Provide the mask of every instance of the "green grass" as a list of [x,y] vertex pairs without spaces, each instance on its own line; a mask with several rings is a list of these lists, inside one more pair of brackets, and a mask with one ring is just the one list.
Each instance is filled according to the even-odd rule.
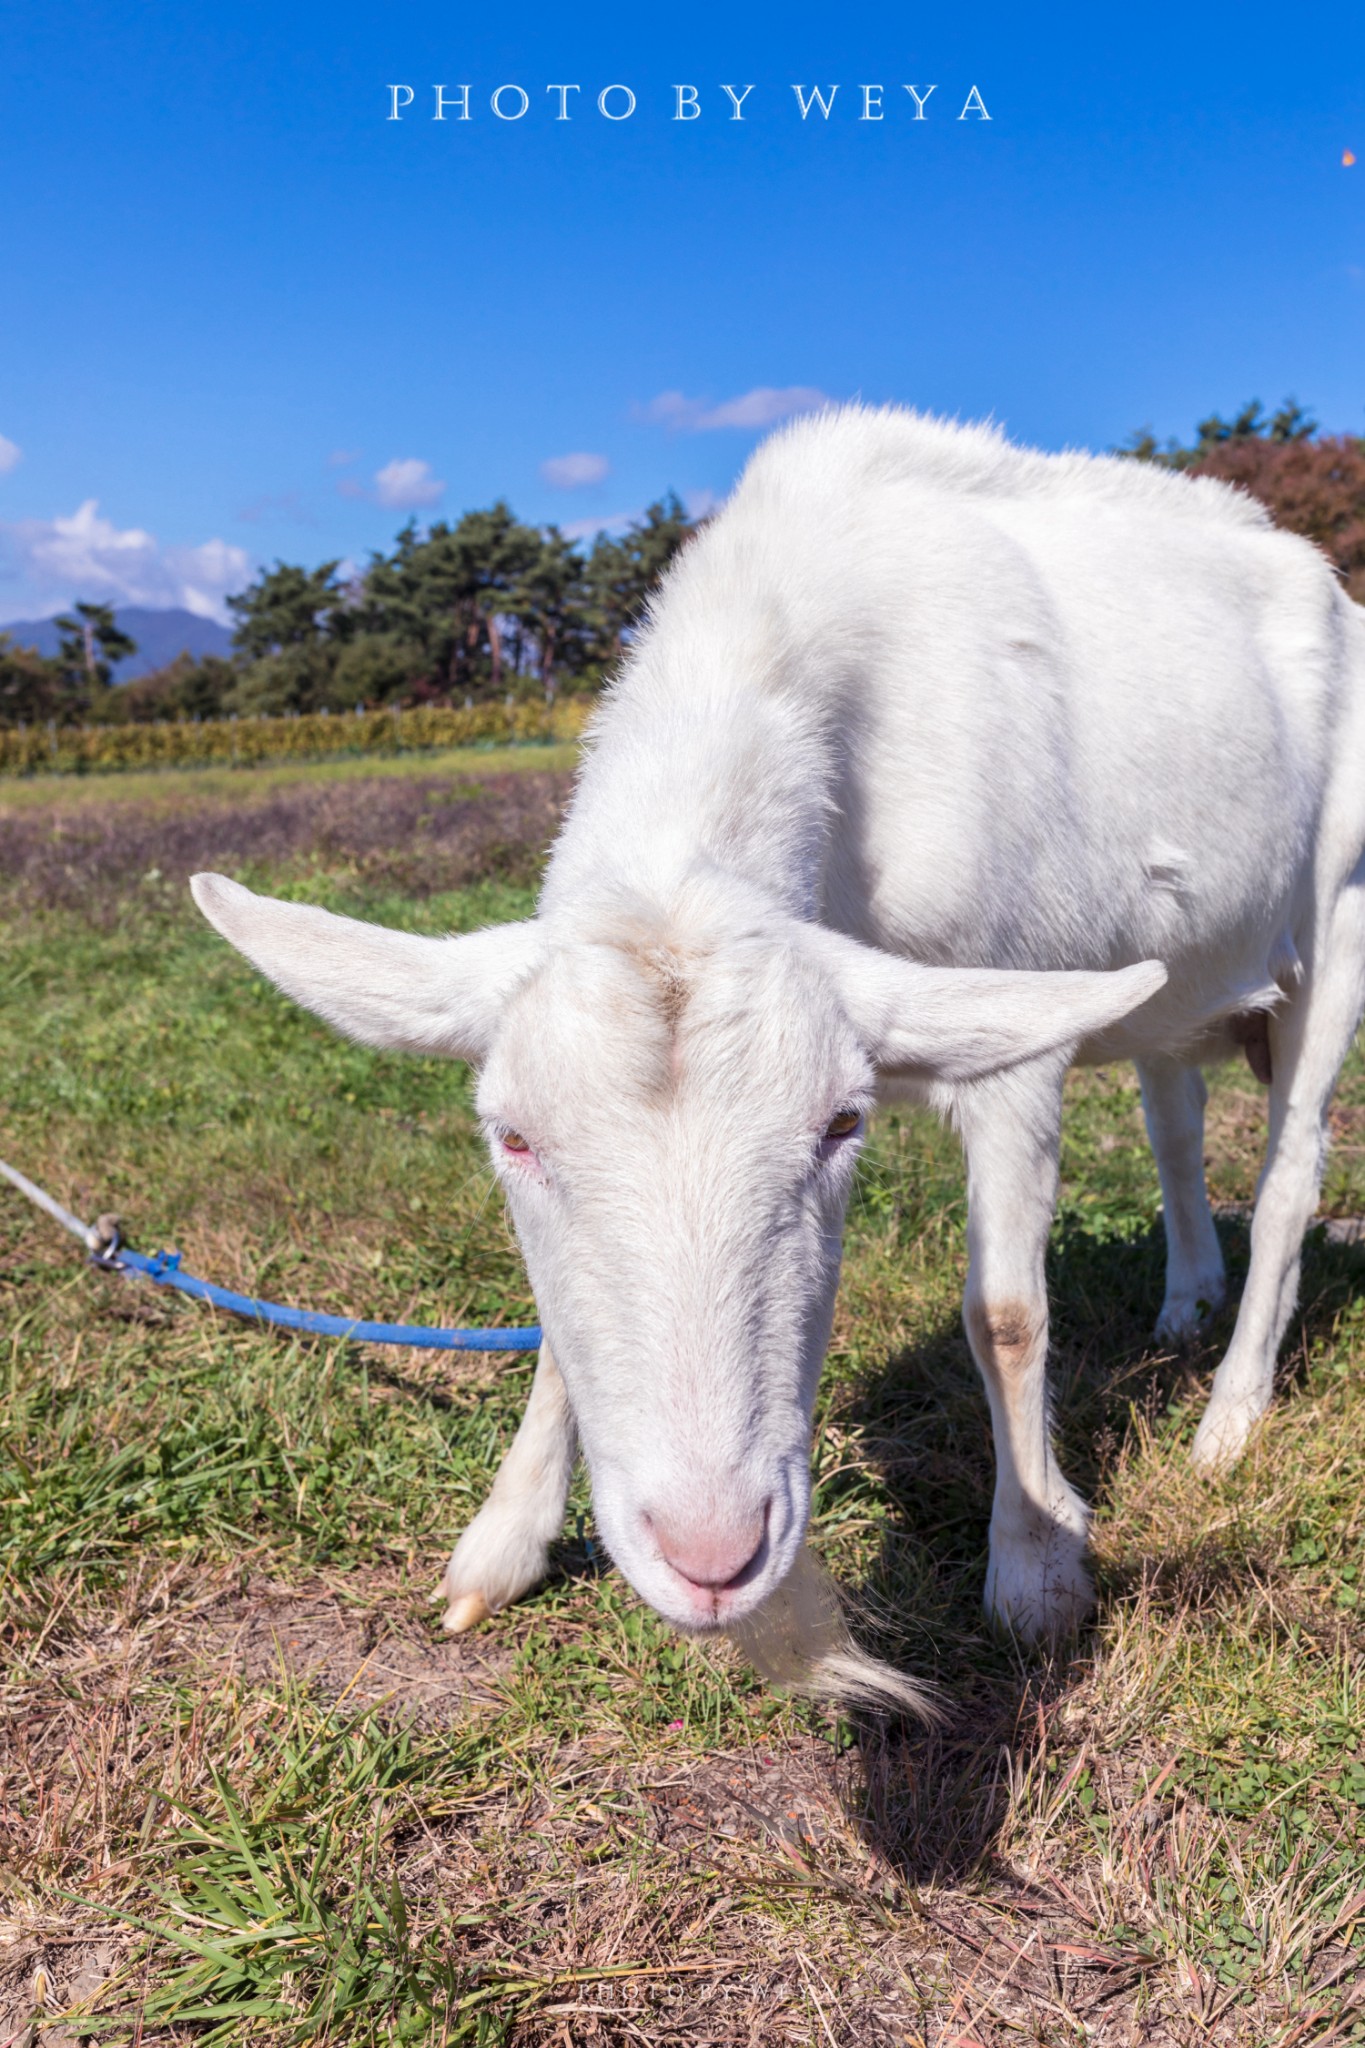
[[[945,1688],[954,1710],[943,1734],[849,1724],[768,1693],[726,1653],[674,1638],[604,1566],[580,1481],[547,1587],[474,1638],[441,1644],[430,1599],[447,1549],[491,1482],[529,1386],[529,1360],[411,1354],[285,1339],[87,1268],[55,1227],[0,1190],[0,2010],[21,2027],[78,2002],[103,2038],[274,2042],[899,2041],[1299,2042],[1365,2038],[1358,2005],[1365,1962],[1365,1299],[1360,1252],[1312,1236],[1277,1409],[1236,1474],[1213,1487],[1193,1479],[1184,1453],[1231,1314],[1189,1360],[1154,1349],[1148,1334],[1161,1294],[1158,1194],[1130,1072],[1073,1077],[1051,1276],[1059,1431],[1068,1468],[1097,1502],[1095,1629],[1050,1663],[990,1635],[979,1614],[992,1469],[986,1416],[959,1327],[965,1204],[956,1140],[918,1114],[883,1118],[862,1167],[816,1437],[816,1540],[851,1592],[870,1641]],[[190,1270],[244,1290],[352,1314],[448,1323],[534,1320],[534,1307],[474,1129],[463,1067],[375,1055],[340,1041],[267,988],[166,888],[101,921],[0,899],[0,1151],[86,1216],[113,1207],[140,1248],[175,1243]],[[526,913],[529,892],[496,878],[418,905],[313,856],[253,880],[386,921],[445,931]],[[1248,1075],[1216,1078],[1208,1150],[1235,1285],[1244,1266],[1262,1106]],[[1343,1085],[1325,1213],[1365,1214],[1365,1070],[1356,1058]],[[430,772],[429,758],[340,772]]]

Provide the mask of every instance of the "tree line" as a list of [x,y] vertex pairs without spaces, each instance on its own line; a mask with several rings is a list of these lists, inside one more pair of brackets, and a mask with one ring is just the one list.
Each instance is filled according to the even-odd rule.
[[[422,530],[412,522],[349,581],[336,560],[311,569],[278,561],[228,603],[235,621],[233,656],[180,659],[127,685],[112,685],[113,667],[135,650],[108,607],[83,602],[59,619],[60,649],[51,658],[15,646],[0,632],[0,723],[97,723],[353,709],[357,705],[479,704],[510,694],[516,698],[595,689],[622,654],[656,583],[694,526],[672,493],[616,537],[602,532],[585,552],[555,527],[537,528],[518,521],[504,502]],[[1352,597],[1365,604],[1365,437],[1323,433],[1302,407],[1289,400],[1271,415],[1255,400],[1227,419],[1215,414],[1197,424],[1193,441],[1159,443],[1148,428],[1135,432],[1118,454],[1190,473],[1221,477],[1262,500],[1278,523],[1317,542],[1336,564]]]
[[1324,433],[1302,407],[1290,398],[1274,413],[1267,416],[1258,401],[1251,401],[1228,420],[1215,414],[1198,424],[1194,441],[1184,445],[1173,439],[1159,446],[1149,428],[1136,431],[1121,452],[1133,458],[1239,485],[1263,503],[1279,525],[1314,540],[1334,562],[1352,599],[1365,605],[1365,437]]
[[504,502],[422,530],[409,522],[388,554],[376,551],[360,574],[347,578],[336,559],[311,569],[278,561],[227,603],[235,621],[232,658],[186,656],[125,685],[112,682],[115,665],[137,650],[108,606],[82,602],[57,620],[60,648],[52,657],[16,646],[0,632],[0,723],[100,723],[338,711],[385,705],[467,704],[594,689],[623,652],[663,571],[695,526],[671,492],[618,535],[600,533],[585,552],[555,527],[537,528],[517,520]]

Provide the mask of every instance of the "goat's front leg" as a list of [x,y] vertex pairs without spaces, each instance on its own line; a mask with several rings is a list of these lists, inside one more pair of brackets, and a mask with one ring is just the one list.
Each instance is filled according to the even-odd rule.
[[444,1576],[442,1590],[448,1604],[444,1619],[445,1630],[454,1633],[469,1629],[529,1591],[546,1573],[550,1545],[561,1529],[576,1456],[576,1431],[564,1384],[547,1342],[543,1342],[524,1417],[486,1500],[458,1542]]
[[1050,1059],[1031,1062],[963,1090],[958,1112],[967,1156],[969,1267],[964,1310],[967,1334],[990,1404],[997,1466],[985,1603],[988,1613],[1029,1640],[1056,1634],[1073,1627],[1093,1605],[1093,1590],[1085,1563],[1088,1510],[1060,1472],[1052,1447],[1046,1381],[1048,1322],[1043,1263],[1057,1189],[1063,1065]]

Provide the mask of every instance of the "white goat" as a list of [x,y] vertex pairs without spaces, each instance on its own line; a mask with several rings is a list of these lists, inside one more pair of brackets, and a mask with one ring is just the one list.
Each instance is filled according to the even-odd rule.
[[1158,1333],[1183,1339],[1224,1293],[1223,1265],[1203,1182],[1201,1064],[1243,1046],[1270,1087],[1270,1136],[1238,1326],[1193,1445],[1206,1468],[1232,1461],[1266,1405],[1322,1168],[1327,1102],[1365,1001],[1365,623],[1319,553],[1230,489],[1109,458],[1029,453],[988,428],[850,407],[790,427],[757,451],[729,504],[680,555],[600,715],[534,920],[457,939],[415,938],[257,897],[221,877],[196,877],[195,900],[220,931],[289,994],[366,1043],[463,1056],[482,1068],[477,1101],[548,1334],[525,1417],[488,1500],[462,1537],[446,1574],[447,1626],[461,1629],[524,1593],[543,1573],[581,1437],[605,1544],[640,1594],[681,1627],[734,1632],[785,1675],[813,1653],[834,1685],[866,1689],[804,1546],[812,1401],[830,1326],[845,1203],[867,1112],[890,1095],[927,1101],[959,1124],[969,1171],[966,1331],[989,1396],[998,1465],[985,1604],[1026,1636],[1066,1626],[1087,1608],[1086,1509],[1059,1471],[1048,1435],[1044,1253],[1055,1198],[1063,1075],[1070,1061],[1136,1060],[1163,1193],[1169,1269]]

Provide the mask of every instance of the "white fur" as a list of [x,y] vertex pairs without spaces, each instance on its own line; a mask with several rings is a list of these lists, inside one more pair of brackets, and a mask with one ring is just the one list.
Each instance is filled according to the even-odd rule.
[[441,1591],[448,1604],[447,1625],[458,1629],[466,1616],[482,1619],[518,1598],[545,1574],[550,1544],[560,1532],[575,1459],[576,1434],[567,1395],[548,1343],[542,1343],[529,1400],[520,1426],[483,1506],[463,1533],[448,1566]]
[[844,1206],[859,1138],[822,1139],[835,1112],[909,1094],[955,1116],[966,1144],[969,1184],[968,1334],[990,1398],[999,1465],[986,1596],[992,1611],[1030,1636],[1070,1624],[1088,1605],[1084,1508],[1057,1469],[1047,1426],[1043,1255],[1055,1192],[1062,1075],[1069,1060],[1137,1059],[1165,1202],[1170,1261],[1162,1333],[1182,1339],[1222,1296],[1222,1264],[1203,1189],[1201,1061],[1230,1054],[1237,1015],[1269,1010],[1272,1131],[1242,1312],[1194,1448],[1209,1466],[1232,1459],[1269,1400],[1276,1348],[1294,1302],[1299,1241],[1316,1202],[1328,1097],[1365,999],[1365,627],[1322,556],[1230,489],[1107,458],[1021,451],[991,429],[850,407],[793,425],[758,450],[727,508],[683,551],[601,712],[534,921],[457,941],[399,938],[199,878],[197,898],[219,929],[294,995],[368,1042],[464,1053],[482,1063],[478,1100],[554,1351],[494,1495],[455,1552],[446,1592],[497,1606],[534,1583],[562,1506],[577,1421],[605,1542],[640,1593],[682,1626],[763,1632],[762,1613],[813,1611],[803,1573],[811,1405],[832,1314]]

